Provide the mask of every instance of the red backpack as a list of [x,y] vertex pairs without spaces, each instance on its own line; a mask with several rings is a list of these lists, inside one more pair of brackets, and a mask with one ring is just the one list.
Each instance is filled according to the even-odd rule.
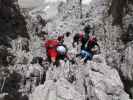
[[95,45],[97,41],[96,36],[90,36],[88,42],[88,47],[91,48]]
[[82,31],[81,33],[80,31],[79,36],[80,41],[82,41],[83,37],[84,37],[84,33]]

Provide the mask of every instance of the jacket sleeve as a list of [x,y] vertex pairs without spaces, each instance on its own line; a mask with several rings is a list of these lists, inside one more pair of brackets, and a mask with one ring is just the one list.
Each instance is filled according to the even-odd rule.
[[97,46],[99,53],[101,52],[100,47],[98,43],[94,44]]

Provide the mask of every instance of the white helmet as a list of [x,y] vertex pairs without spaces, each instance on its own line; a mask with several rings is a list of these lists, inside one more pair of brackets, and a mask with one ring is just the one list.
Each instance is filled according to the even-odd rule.
[[60,54],[65,54],[66,52],[66,48],[63,46],[59,46],[58,45],[57,50]]

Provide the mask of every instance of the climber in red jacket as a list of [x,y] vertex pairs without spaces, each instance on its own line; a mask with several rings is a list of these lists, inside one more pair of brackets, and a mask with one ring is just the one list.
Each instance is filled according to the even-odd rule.
[[58,40],[54,39],[49,39],[51,40],[47,40],[45,44],[46,49],[47,53],[47,56],[51,63],[52,61],[53,65],[54,63],[55,65],[58,58],[59,54],[58,56],[58,53],[56,49],[59,44]]

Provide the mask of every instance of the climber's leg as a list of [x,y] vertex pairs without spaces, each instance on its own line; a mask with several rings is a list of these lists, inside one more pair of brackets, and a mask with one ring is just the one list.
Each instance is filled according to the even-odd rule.
[[81,61],[79,62],[84,63],[84,59],[85,60],[87,56],[86,57],[86,52],[83,50],[81,50],[81,56],[80,54],[81,58]]
[[94,55],[90,52],[86,52],[86,56],[84,61],[85,63],[89,60],[92,60],[93,56]]
[[83,59],[84,58],[86,54],[84,50],[81,50],[80,57],[81,55],[81,59]]

